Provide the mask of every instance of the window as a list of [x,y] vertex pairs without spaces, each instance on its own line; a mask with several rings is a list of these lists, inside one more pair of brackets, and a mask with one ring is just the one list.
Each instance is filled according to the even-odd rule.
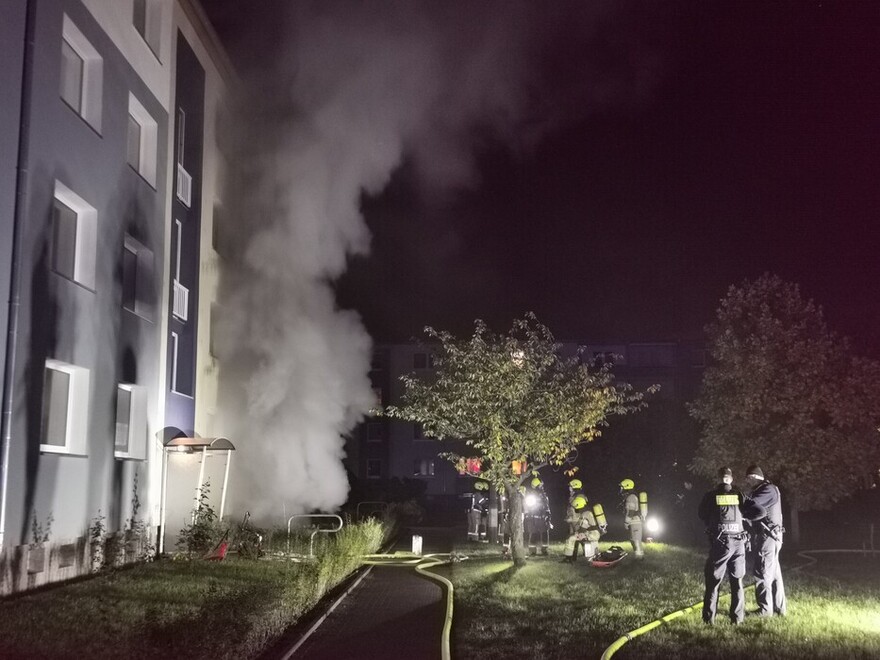
[[175,332],[171,332],[171,390],[178,393],[178,384],[177,380],[178,370],[179,344],[179,335]]
[[153,253],[139,242],[127,234],[124,240],[123,257],[122,305],[126,309],[148,320],[152,320],[153,304],[152,288],[153,284]]
[[146,459],[147,435],[147,395],[146,388],[130,384],[119,384],[117,388],[116,423],[114,454],[118,458],[122,458],[142,460]]
[[629,353],[629,362],[631,366],[638,367],[671,367],[675,366],[675,346],[672,344],[635,344],[630,346]]
[[182,244],[183,234],[181,220],[175,219],[174,275],[172,285],[172,313],[178,319],[184,322],[188,320],[188,288],[182,285],[180,281],[181,277],[181,266]]
[[151,186],[156,187],[156,177],[158,126],[156,122],[133,94],[129,93],[129,110],[127,144],[127,161]]
[[367,459],[367,467],[366,474],[367,478],[377,479],[381,477],[381,465],[382,463],[380,459]]
[[432,369],[434,366],[434,357],[432,354],[424,353],[415,353],[413,356],[413,368],[418,370],[423,369]]
[[384,425],[380,422],[371,422],[367,424],[367,441],[381,441],[384,437]]
[[185,128],[186,126],[186,116],[184,110],[178,107],[177,120],[176,152],[177,158],[177,163],[182,166],[184,165]]
[[102,111],[103,60],[96,50],[68,17],[64,14],[62,32],[60,78],[60,96],[71,108],[96,130],[100,132]]
[[86,455],[90,376],[88,369],[55,360],[47,360],[45,364],[43,390],[41,441],[40,450],[46,452]]
[[97,217],[95,209],[61,183],[56,181],[52,215],[52,267],[57,273],[90,289],[95,290],[95,272]]
[[414,464],[414,476],[427,477],[433,477],[435,473],[434,463],[434,459],[415,459]]
[[384,403],[383,390],[381,387],[374,387],[372,388],[375,404],[381,407]]
[[148,45],[154,54],[158,56],[160,49],[161,21],[161,3],[157,0],[133,0],[133,24],[136,30]]

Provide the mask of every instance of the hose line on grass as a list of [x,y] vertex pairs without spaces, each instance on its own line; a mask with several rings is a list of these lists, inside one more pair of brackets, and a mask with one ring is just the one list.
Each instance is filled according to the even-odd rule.
[[461,561],[467,557],[451,553],[439,553],[420,556],[414,556],[407,554],[377,555],[364,555],[364,563],[373,566],[414,567],[417,572],[444,585],[447,593],[446,613],[441,636],[441,660],[451,660],[450,642],[451,628],[453,617],[453,597],[454,587],[450,580],[428,570],[439,566],[449,564],[455,561]]
[[[703,600],[688,607],[673,612],[622,635],[606,648],[602,655],[600,660],[608,660],[621,648],[627,643],[657,627],[694,611],[701,609],[703,605]],[[831,549],[823,549],[819,550],[798,551],[798,555],[810,561],[791,570],[793,572],[801,570],[816,563],[817,559],[808,555],[817,554],[843,553],[862,554],[879,554],[880,550]],[[745,587],[744,592],[753,589],[756,585],[752,584]]]

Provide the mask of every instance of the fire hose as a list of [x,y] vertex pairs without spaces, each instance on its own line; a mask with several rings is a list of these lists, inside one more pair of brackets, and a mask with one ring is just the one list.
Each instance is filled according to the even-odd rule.
[[[662,625],[694,611],[700,610],[703,605],[703,600],[692,605],[665,615],[638,628],[623,634],[608,646],[601,656],[601,660],[608,660],[628,642]],[[792,572],[799,571],[814,564],[819,560],[809,555],[818,554],[845,553],[880,554],[880,550],[832,549],[823,549],[821,550],[811,550],[798,552],[798,556],[808,560],[808,562],[791,570]],[[752,590],[756,586],[752,584],[745,587],[745,591]]]

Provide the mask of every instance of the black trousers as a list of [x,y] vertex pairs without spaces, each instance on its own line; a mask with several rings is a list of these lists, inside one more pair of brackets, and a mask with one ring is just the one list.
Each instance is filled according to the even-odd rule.
[[538,545],[540,546],[542,554],[547,554],[549,543],[549,522],[542,517],[528,516],[524,520],[524,531],[526,536],[527,544],[532,554],[536,554]]
[[754,566],[756,599],[762,616],[769,616],[773,614],[785,615],[787,607],[784,587],[779,559],[779,555],[782,545],[782,539],[777,540],[767,534],[760,534],[755,536],[753,540]]
[[741,623],[744,618],[743,579],[745,572],[745,542],[743,538],[731,536],[723,536],[711,540],[709,554],[705,566],[705,589],[703,607],[703,622],[713,623],[716,616],[720,585],[726,573],[729,577],[731,595],[730,618],[733,623]]

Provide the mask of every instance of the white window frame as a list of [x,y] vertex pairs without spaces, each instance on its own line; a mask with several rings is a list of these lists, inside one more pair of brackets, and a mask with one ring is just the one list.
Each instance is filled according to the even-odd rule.
[[129,115],[140,126],[139,145],[139,161],[136,167],[131,162],[130,164],[151,187],[156,188],[158,128],[157,122],[152,117],[146,109],[133,94],[129,91]]
[[[436,474],[436,468],[435,459],[431,458],[418,458],[414,460],[414,465],[413,476],[419,478],[433,478]],[[418,466],[418,471],[416,471],[416,466]]]
[[[61,182],[55,180],[54,198],[75,212],[76,216],[76,230],[73,281],[92,291],[95,291],[95,276],[97,229],[97,210]],[[53,250],[58,248],[53,244]],[[67,276],[59,273],[63,278]]]
[[143,40],[158,60],[160,55],[162,42],[162,4],[160,0],[144,0],[145,9],[144,32],[139,31],[134,23],[134,3],[132,3],[132,27],[135,31]]
[[65,445],[44,444],[42,441],[45,430],[41,428],[41,438],[40,451],[44,453],[51,453],[82,456],[87,456],[89,400],[90,396],[90,372],[86,368],[52,359],[47,359],[44,368],[64,373],[69,376],[69,383],[65,429]]
[[171,359],[172,357],[171,372],[171,391],[177,394],[182,394],[177,391],[177,377],[179,353],[179,334],[173,331],[171,333],[172,352]]
[[68,15],[64,13],[62,28],[62,38],[83,61],[80,109],[69,107],[79,114],[93,129],[100,133],[102,120],[103,65],[103,58],[71,20]]
[[[127,233],[124,238],[124,250],[134,253],[135,257],[135,266],[134,281],[135,298],[133,307],[128,307],[123,294],[122,304],[123,308],[150,322],[153,314],[152,291],[154,264],[154,257],[153,252]],[[123,264],[123,288],[125,285],[125,270]]]
[[[121,382],[117,386],[117,397],[120,390],[128,391],[130,398],[128,425],[127,450],[120,450],[116,448],[114,435],[114,455],[116,459],[146,460],[147,440],[147,391],[146,387]],[[117,425],[119,420],[117,412]]]

